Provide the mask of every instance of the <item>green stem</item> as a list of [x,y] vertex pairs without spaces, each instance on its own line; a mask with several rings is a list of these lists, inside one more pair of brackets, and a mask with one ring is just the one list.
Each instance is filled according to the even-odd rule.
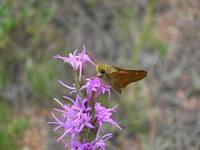
[[74,71],[74,80],[75,86],[79,96],[80,96],[82,99],[85,95],[86,94],[80,91],[81,85],[81,81],[79,81],[78,75],[77,71]]

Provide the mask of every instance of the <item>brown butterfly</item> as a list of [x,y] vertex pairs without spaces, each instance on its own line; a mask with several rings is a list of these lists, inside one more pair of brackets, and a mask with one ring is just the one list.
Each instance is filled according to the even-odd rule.
[[103,64],[99,63],[101,64],[96,64],[96,68],[97,76],[103,80],[106,84],[110,85],[113,89],[119,93],[121,93],[121,89],[126,87],[130,83],[138,81],[146,77],[147,73],[146,71],[142,70],[132,70],[124,69],[112,66],[113,65]]

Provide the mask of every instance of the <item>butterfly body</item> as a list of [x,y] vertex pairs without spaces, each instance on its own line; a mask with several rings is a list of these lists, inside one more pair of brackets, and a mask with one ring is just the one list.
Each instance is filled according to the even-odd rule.
[[130,70],[117,67],[107,64],[103,64],[103,63],[101,64],[97,64],[96,67],[97,76],[103,80],[106,84],[110,85],[113,89],[119,93],[121,93],[121,89],[125,88],[127,85],[133,82],[135,82],[144,78],[147,74],[147,72],[143,70]]

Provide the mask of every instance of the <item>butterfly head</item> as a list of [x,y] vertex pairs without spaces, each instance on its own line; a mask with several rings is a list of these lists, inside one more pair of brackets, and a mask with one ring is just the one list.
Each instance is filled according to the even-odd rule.
[[107,77],[111,72],[111,67],[113,67],[107,64],[97,64],[96,67],[96,72],[98,77],[103,79]]
[[106,73],[106,69],[103,64],[97,64],[96,67],[96,71],[97,75],[99,78],[103,78],[103,77]]

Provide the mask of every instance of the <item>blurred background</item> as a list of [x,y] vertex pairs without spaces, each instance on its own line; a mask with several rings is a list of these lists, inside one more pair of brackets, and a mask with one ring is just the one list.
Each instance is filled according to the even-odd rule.
[[114,150],[200,150],[200,144],[200,1],[196,0],[105,0],[98,1],[94,0],[0,0],[0,7],[0,128],[0,150],[49,150],[64,149],[63,145],[54,141],[59,135],[53,132],[51,127],[47,123],[50,117],[51,108],[56,106],[51,97],[62,96],[66,91],[58,84],[57,79],[62,79],[68,83],[72,83],[70,73],[71,67],[59,61],[54,61],[51,57],[57,54],[65,55],[77,48],[81,50],[83,42],[97,59],[117,66],[132,69],[144,69],[148,71],[147,78],[137,83],[128,86],[121,95],[112,94],[112,101],[102,100],[108,108],[119,103],[118,111],[114,116],[124,130],[113,129],[114,137],[108,144],[107,149]]

